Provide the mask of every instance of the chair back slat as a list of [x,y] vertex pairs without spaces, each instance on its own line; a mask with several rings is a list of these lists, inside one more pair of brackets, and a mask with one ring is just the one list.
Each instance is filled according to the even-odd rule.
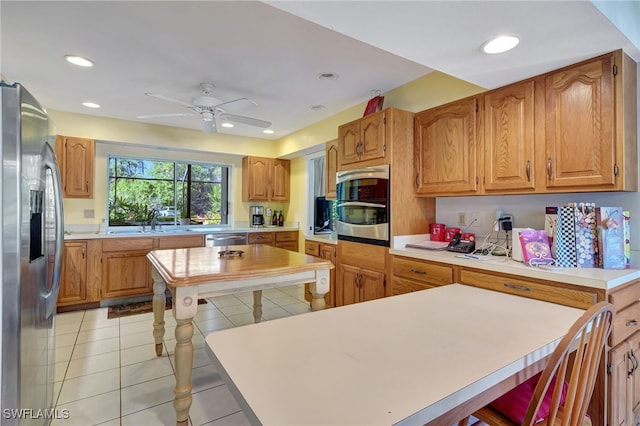
[[[587,411],[597,377],[600,363],[600,359],[606,344],[606,340],[611,332],[613,313],[611,303],[601,302],[588,309],[574,324],[558,345],[550,357],[547,365],[540,376],[523,422],[523,426],[532,426],[535,422],[540,407],[554,377],[556,381],[551,399],[550,414],[547,418],[546,425],[555,425],[560,411],[562,417],[559,424],[563,426],[577,426],[581,425]],[[567,387],[565,401],[560,410],[562,387],[566,379]],[[570,355],[575,351],[572,364],[568,369]]]

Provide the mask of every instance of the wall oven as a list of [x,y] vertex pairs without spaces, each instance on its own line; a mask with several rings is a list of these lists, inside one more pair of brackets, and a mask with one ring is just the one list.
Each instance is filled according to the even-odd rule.
[[337,211],[336,232],[339,240],[345,240],[385,246],[389,247],[389,213],[390,193],[389,166],[387,165],[337,172]]

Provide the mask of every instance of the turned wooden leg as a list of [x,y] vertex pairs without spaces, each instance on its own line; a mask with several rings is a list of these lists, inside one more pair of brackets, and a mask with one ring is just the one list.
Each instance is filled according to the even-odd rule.
[[329,291],[330,286],[329,270],[320,270],[316,271],[316,283],[311,283],[310,288],[312,294],[311,307],[312,311],[322,310],[326,308],[326,303],[324,298],[325,294]]
[[175,367],[176,381],[174,405],[176,413],[178,425],[188,425],[189,410],[192,403],[192,397],[191,393],[192,387],[191,380],[191,376],[193,361],[193,345],[192,343],[193,329],[192,319],[176,319],[177,325],[175,331],[176,342],[175,353]]
[[154,321],[153,326],[153,333],[155,344],[156,355],[161,357],[163,349],[163,339],[165,332],[165,324],[164,317],[165,313],[166,297],[165,295],[166,285],[164,281],[153,267],[153,271],[152,271],[154,283],[153,287],[154,293],[152,301]]
[[262,296],[262,290],[255,290],[257,291],[253,291],[253,298],[254,302],[253,309],[254,322],[258,324],[261,320],[262,316],[262,304],[261,300]]
[[191,376],[193,363],[193,346],[192,342],[193,330],[193,318],[197,313],[197,309],[198,291],[196,287],[180,287],[176,288],[171,288],[173,303],[172,312],[176,321],[175,338],[176,336],[175,357],[175,365],[176,385],[174,389],[175,396],[174,405],[178,425],[187,426],[192,398],[191,392],[192,388]]

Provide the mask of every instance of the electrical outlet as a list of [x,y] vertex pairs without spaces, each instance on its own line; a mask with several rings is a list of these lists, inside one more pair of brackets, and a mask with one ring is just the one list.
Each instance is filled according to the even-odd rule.
[[501,228],[500,227],[500,223],[499,219],[503,217],[504,215],[504,210],[500,209],[498,210],[496,210],[496,220],[494,224],[494,231],[498,232]]
[[95,210],[93,209],[84,209],[84,218],[95,218]]
[[466,216],[465,212],[458,212],[458,226],[466,226]]
[[480,213],[478,212],[472,212],[470,218],[470,223],[471,227],[481,227],[482,225],[482,217]]

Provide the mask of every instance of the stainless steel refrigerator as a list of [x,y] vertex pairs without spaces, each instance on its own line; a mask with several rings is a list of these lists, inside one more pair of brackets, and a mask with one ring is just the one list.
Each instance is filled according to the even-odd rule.
[[60,175],[56,162],[47,113],[22,85],[0,82],[0,129],[2,136],[0,156],[2,167],[0,178],[0,240],[3,246],[0,261],[2,315],[0,319],[2,330],[0,357],[1,404],[0,425],[47,425],[55,415],[53,411],[54,347],[54,325],[64,237]]

